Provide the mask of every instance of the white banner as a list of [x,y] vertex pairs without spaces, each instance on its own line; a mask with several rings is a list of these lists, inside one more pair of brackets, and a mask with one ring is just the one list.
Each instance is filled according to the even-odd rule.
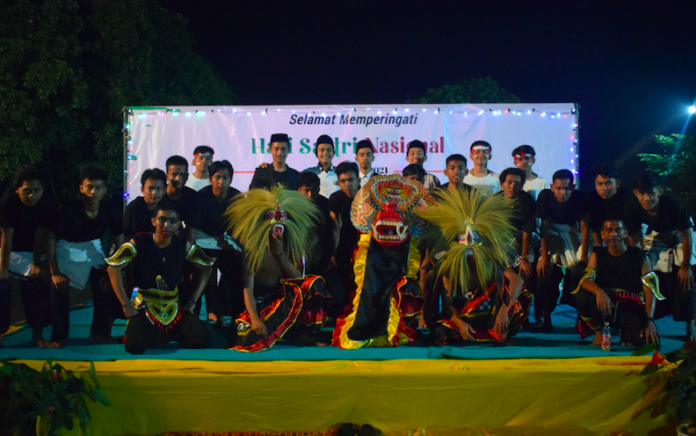
[[[469,161],[468,168],[472,168],[468,149],[475,140],[487,140],[492,146],[492,158],[487,168],[498,173],[513,165],[512,150],[522,144],[532,145],[536,151],[535,172],[550,181],[553,171],[564,168],[577,170],[576,122],[575,105],[571,103],[529,104],[394,105],[254,106],[223,107],[211,106],[179,107],[139,107],[130,109],[126,127],[128,134],[127,188],[129,201],[140,195],[140,176],[145,169],[156,167],[166,171],[165,160],[172,155],[181,155],[191,163],[194,147],[206,144],[215,150],[214,160],[230,160],[234,169],[233,186],[241,191],[248,190],[254,170],[260,163],[273,161],[268,150],[268,141],[272,133],[287,133],[291,139],[291,150],[286,162],[289,166],[299,171],[319,164],[314,154],[315,140],[324,133],[334,138],[336,153],[334,165],[346,160],[355,161],[354,145],[360,140],[369,138],[376,150],[373,167],[383,174],[399,172],[408,164],[405,159],[407,143],[417,138],[427,144],[427,160],[424,165],[425,170],[438,176],[443,183],[447,181],[443,173],[446,157],[455,153],[463,154]],[[196,169],[191,165],[190,174]]]

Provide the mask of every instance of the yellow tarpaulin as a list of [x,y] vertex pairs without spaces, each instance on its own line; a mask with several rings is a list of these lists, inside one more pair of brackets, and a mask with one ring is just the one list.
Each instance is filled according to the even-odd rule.
[[[368,423],[387,432],[405,434],[416,429],[451,429],[475,427],[586,429],[596,434],[607,434],[621,429],[639,435],[661,426],[670,431],[663,434],[674,434],[674,424],[667,424],[664,417],[641,412],[654,398],[661,386],[649,387],[638,373],[649,360],[645,358],[610,357],[554,360],[446,360],[229,362],[138,360],[95,363],[101,385],[112,406],[91,405],[93,435],[155,434],[177,431],[323,431],[345,422]],[[59,362],[69,370],[87,369],[85,362]],[[22,361],[35,368],[41,368],[42,361]]]

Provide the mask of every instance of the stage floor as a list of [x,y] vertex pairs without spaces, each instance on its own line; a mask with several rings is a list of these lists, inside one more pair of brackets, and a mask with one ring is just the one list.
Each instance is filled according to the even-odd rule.
[[[604,352],[598,347],[590,347],[591,337],[581,341],[575,327],[576,311],[572,307],[560,305],[553,314],[554,330],[550,333],[534,333],[522,330],[514,339],[510,346],[490,343],[473,343],[460,346],[429,347],[427,338],[412,346],[350,350],[342,350],[335,347],[300,347],[279,342],[269,350],[256,353],[245,353],[225,349],[227,328],[213,331],[214,339],[212,348],[201,350],[186,350],[173,343],[167,348],[149,350],[142,356],[129,355],[122,344],[96,345],[89,343],[88,339],[93,307],[88,303],[71,309],[70,343],[65,348],[52,350],[28,346],[32,331],[20,324],[16,331],[5,336],[5,348],[0,349],[0,358],[12,358],[34,360],[44,360],[49,357],[61,361],[103,361],[145,359],[229,361],[307,360],[312,361],[341,360],[440,359],[444,358],[467,359],[543,359],[624,356],[628,356],[634,351],[632,347],[620,346],[618,336],[613,338],[612,352]],[[662,350],[666,352],[683,346],[685,323],[676,323],[670,318],[664,318],[656,322],[662,338]],[[125,320],[117,320],[113,330],[113,336],[122,336],[125,328]],[[44,331],[44,338],[50,337],[50,327]]]

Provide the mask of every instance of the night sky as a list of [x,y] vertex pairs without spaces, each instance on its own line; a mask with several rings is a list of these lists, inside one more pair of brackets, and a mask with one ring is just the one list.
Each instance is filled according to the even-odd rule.
[[[583,188],[588,189],[588,169],[598,161],[611,161],[617,163],[626,181],[644,167],[634,154],[658,150],[652,139],[655,134],[681,133],[688,119],[686,109],[696,98],[696,1],[622,2],[518,2],[486,1],[416,2],[405,1],[347,2],[312,2],[189,0],[160,0],[163,7],[186,18],[195,41],[195,51],[208,60],[245,105],[400,103],[423,96],[429,89],[456,83],[468,77],[491,77],[507,90],[529,103],[576,102],[580,104],[580,157]],[[696,118],[686,131],[696,134]]]

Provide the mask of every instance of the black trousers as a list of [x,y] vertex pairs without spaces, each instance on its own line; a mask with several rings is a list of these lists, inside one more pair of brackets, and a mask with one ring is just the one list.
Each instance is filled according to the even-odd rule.
[[[571,294],[574,291],[580,276],[576,270],[567,267],[564,274],[562,267],[553,264],[550,272],[547,272],[545,276],[538,276],[537,281],[537,288],[534,305],[536,318],[542,313],[546,315],[553,312],[557,305],[559,297],[561,296],[560,287],[561,282],[563,282],[563,296],[560,303],[576,307],[575,297]],[[539,315],[536,314],[538,310]]]
[[646,328],[648,323],[647,313],[644,305],[632,300],[618,299],[612,297],[613,291],[609,290],[606,291],[608,295],[614,304],[612,314],[608,317],[597,307],[596,296],[585,289],[581,289],[576,295],[577,308],[580,315],[589,326],[594,330],[601,329],[604,325],[605,321],[608,321],[612,327],[622,328],[622,336],[628,333],[623,330],[631,330],[634,336],[639,336],[640,331]]
[[[46,280],[40,277],[33,277],[28,279],[19,279],[20,293],[28,325],[33,329],[41,329],[51,324],[50,309],[50,285]],[[0,333],[5,333],[9,328],[11,316],[11,287],[8,279],[0,281]]]
[[190,348],[195,349],[208,348],[212,341],[212,336],[206,325],[195,315],[187,313],[181,313],[181,317],[177,324],[168,332],[162,332],[154,325],[150,321],[146,314],[144,309],[141,309],[136,316],[129,319],[126,329],[125,336],[125,347],[126,351],[132,354],[143,354],[147,348],[154,346],[162,347],[167,346],[171,340],[177,340],[182,348]]
[[[659,319],[671,315],[675,321],[686,321],[693,320],[696,313],[696,286],[692,286],[690,290],[684,290],[679,282],[678,275],[679,267],[674,265],[670,273],[656,272],[659,282],[659,290],[666,299],[661,301],[657,301],[655,312],[655,319]],[[691,266],[692,273],[696,278],[696,266]]]

